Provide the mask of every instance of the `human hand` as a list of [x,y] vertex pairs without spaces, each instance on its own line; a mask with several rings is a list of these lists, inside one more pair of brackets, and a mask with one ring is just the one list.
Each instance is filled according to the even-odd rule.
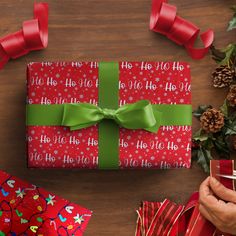
[[217,227],[216,228],[223,232],[235,235],[236,233],[236,192],[225,187],[218,181],[212,177],[208,177],[201,185],[199,191],[199,210],[202,215],[213,224]]

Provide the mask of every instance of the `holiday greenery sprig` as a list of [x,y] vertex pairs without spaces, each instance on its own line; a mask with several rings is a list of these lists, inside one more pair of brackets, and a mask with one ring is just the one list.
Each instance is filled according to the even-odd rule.
[[234,5],[231,9],[233,10],[234,14],[232,19],[229,23],[228,30],[229,31],[236,28],[236,5]]
[[[218,64],[218,67],[212,73],[212,83],[215,88],[228,88],[228,93],[220,109],[214,108],[210,105],[204,105],[200,106],[193,112],[193,116],[199,120],[201,127],[193,136],[192,153],[192,158],[197,161],[197,163],[201,165],[206,172],[210,172],[209,167],[210,161],[213,157],[212,153],[215,152],[219,159],[229,159],[232,151],[236,150],[236,43],[230,43],[226,48],[219,50],[213,46],[211,47],[212,57]],[[234,12],[233,19],[229,22],[228,31],[232,30],[236,28],[236,5],[231,8]]]

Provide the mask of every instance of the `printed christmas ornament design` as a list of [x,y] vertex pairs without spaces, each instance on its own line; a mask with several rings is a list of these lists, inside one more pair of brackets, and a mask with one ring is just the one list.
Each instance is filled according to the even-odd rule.
[[[153,104],[191,104],[191,92],[190,71],[189,64],[182,62],[119,62],[119,105],[134,103],[143,99],[148,100]],[[27,104],[46,104],[83,103],[85,102],[97,105],[98,101],[98,72],[99,70],[97,62],[44,62],[40,63],[31,63],[28,65],[27,80],[27,88],[28,92],[27,99]],[[98,136],[98,124],[88,128],[74,131],[70,131],[68,127],[54,126],[27,126],[28,167],[53,168],[98,168],[98,151],[99,147]],[[191,163],[191,126],[162,126],[157,133],[152,133],[142,130],[131,130],[120,128],[119,135],[119,164],[121,169],[140,168],[157,168],[161,169],[170,168],[189,168]]]
[[82,235],[88,223],[92,213],[91,211],[68,201],[48,192],[45,190],[34,185],[26,183],[4,172],[0,171],[0,236],[11,235],[11,236],[18,235],[36,235],[40,236],[55,235]]

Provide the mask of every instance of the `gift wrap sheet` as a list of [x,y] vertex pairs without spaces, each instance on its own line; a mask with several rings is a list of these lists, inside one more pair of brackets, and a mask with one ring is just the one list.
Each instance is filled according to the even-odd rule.
[[[89,103],[97,105],[98,101],[99,71],[98,62],[43,62],[41,63],[29,63],[27,71],[27,90],[28,94],[27,99],[27,104],[40,104],[44,105],[70,103]],[[119,62],[119,105],[121,106],[125,104],[132,103],[142,100],[148,100],[153,104],[191,104],[190,71],[189,65],[184,62]],[[94,126],[79,130],[73,131],[66,127],[58,126],[27,126],[27,132],[28,166],[38,168],[98,168],[98,151],[99,147],[98,136],[98,124]],[[173,168],[189,168],[191,163],[191,126],[161,126],[157,133],[152,133],[142,130],[130,130],[123,128],[119,128],[119,166],[121,169],[138,168],[156,168],[160,169]]]
[[31,184],[29,184],[19,179],[4,172],[0,171],[0,236],[11,235],[11,236],[22,235],[26,235],[31,236],[35,235],[42,236],[58,236],[56,235],[66,236],[70,235],[79,236],[83,235],[83,233],[88,223],[92,213],[91,211],[69,201],[61,198],[43,189]]

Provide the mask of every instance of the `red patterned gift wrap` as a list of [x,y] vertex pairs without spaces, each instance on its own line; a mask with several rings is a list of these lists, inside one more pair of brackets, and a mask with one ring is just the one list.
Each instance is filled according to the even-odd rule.
[[[98,105],[98,86],[99,69],[97,62],[44,62],[40,63],[29,63],[27,71],[27,104],[40,104],[44,105],[74,103],[89,103]],[[119,62],[119,105],[134,103],[142,99],[148,100],[153,104],[191,104],[191,93],[190,70],[189,64],[184,62]],[[27,136],[28,166],[36,168],[87,168],[94,169],[98,168],[98,151],[99,147],[98,136],[98,125],[79,130],[71,131],[69,128],[60,126],[27,126]],[[185,126],[161,126],[157,133],[152,133],[142,130],[131,130],[123,128],[119,128],[119,169],[135,169],[146,168],[148,169],[189,168],[191,164],[191,126],[187,125]]]
[[14,236],[21,235],[55,236],[59,235],[64,236],[68,235],[81,236],[85,230],[92,213],[91,211],[48,192],[45,190],[36,186],[25,182],[4,172],[0,171],[0,236],[10,235]]

